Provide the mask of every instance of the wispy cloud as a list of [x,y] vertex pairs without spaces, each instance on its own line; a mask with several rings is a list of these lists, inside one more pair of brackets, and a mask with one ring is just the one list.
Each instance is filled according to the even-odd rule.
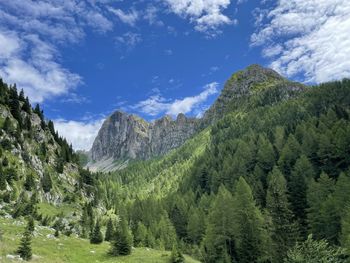
[[205,86],[203,91],[197,95],[180,99],[173,100],[164,98],[159,94],[151,96],[145,100],[141,101],[134,105],[130,107],[132,109],[142,113],[153,117],[162,114],[168,114],[176,117],[180,113],[188,114],[189,113],[195,113],[195,115],[198,115],[204,104],[210,96],[218,93],[218,83],[214,82]]
[[317,83],[342,78],[350,76],[350,40],[349,36],[350,28],[350,2],[347,0],[335,0],[331,1],[325,0],[316,1],[312,0],[280,0],[272,9],[257,9],[254,13],[256,18],[257,30],[251,37],[252,45],[259,45],[263,47],[263,55],[271,60],[271,67],[283,74],[290,77],[299,76],[304,82],[315,82]]
[[136,23],[139,18],[139,15],[137,11],[136,10],[132,10],[129,12],[124,12],[123,10],[119,9],[109,8],[109,10],[119,18],[122,22],[131,26],[135,26]]
[[131,49],[133,48],[142,41],[142,38],[140,34],[131,32],[127,32],[120,36],[117,36],[115,39],[117,43],[117,44],[121,44],[127,48],[127,49]]

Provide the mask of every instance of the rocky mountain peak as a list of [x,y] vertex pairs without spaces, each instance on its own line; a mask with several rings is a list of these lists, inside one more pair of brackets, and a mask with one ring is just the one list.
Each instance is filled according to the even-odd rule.
[[103,124],[93,144],[90,154],[91,160],[87,167],[93,170],[97,169],[102,170],[100,166],[107,167],[111,170],[117,167],[113,166],[114,160],[143,159],[147,159],[165,154],[172,149],[180,146],[189,138],[194,134],[198,126],[199,120],[192,118],[188,118],[183,114],[179,114],[175,121],[169,114],[153,122],[149,122],[136,115],[130,114],[120,111],[116,111],[109,116]]

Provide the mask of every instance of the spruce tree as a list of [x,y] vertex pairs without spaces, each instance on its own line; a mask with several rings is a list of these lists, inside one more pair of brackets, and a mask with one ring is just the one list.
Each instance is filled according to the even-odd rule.
[[191,208],[189,214],[189,219],[188,223],[187,228],[188,237],[192,243],[199,244],[203,237],[205,230],[205,216],[203,212],[199,209],[193,208]]
[[26,179],[24,183],[24,188],[28,191],[34,190],[33,189],[35,185],[34,178],[32,174],[30,173],[28,173],[26,177]]
[[170,263],[184,263],[185,261],[185,259],[181,252],[179,250],[177,246],[175,245],[174,244],[171,254],[170,259]]
[[111,218],[110,218],[107,223],[107,225],[105,235],[105,241],[111,241],[113,239],[114,233],[114,228],[113,223]]
[[115,233],[114,238],[111,245],[110,254],[114,256],[124,255],[128,255],[131,254],[132,242],[132,236],[125,220],[121,220],[117,229]]
[[27,227],[26,229],[30,232],[32,233],[35,229],[35,224],[34,220],[32,216],[29,216],[28,220]]
[[307,234],[307,207],[308,209],[307,200],[307,186],[309,181],[313,179],[314,175],[313,167],[305,155],[302,155],[296,162],[291,175],[289,186],[289,188],[291,208],[298,221],[300,228],[300,233],[303,238],[306,238]]
[[338,214],[336,210],[336,203],[334,197],[331,195],[334,193],[335,185],[334,180],[330,178],[326,173],[322,172],[319,179],[316,181],[312,180],[309,186],[307,195],[308,207],[308,219],[310,231],[316,239],[326,239],[333,243],[337,243],[339,231],[339,218]]
[[261,213],[255,203],[250,186],[246,182],[243,177],[240,177],[236,185],[233,205],[232,205],[234,213],[233,212],[232,220],[234,224],[234,233],[238,262],[247,263],[268,260],[267,249],[267,245],[268,237],[266,232],[264,229],[264,221]]
[[217,195],[210,208],[208,218],[208,223],[202,245],[205,255],[206,260],[208,263],[223,262],[229,262],[236,257],[233,222],[232,220],[234,213],[233,202],[233,198],[230,192],[223,186],[221,186]]
[[271,236],[274,244],[275,258],[275,262],[281,262],[285,256],[287,251],[293,246],[296,240],[296,226],[293,220],[293,214],[290,209],[290,205],[288,201],[287,192],[287,188],[286,181],[283,175],[277,167],[274,167],[272,171],[268,177],[268,186],[266,202],[266,206],[270,216],[271,216],[272,222]]
[[92,231],[90,238],[90,243],[93,244],[99,244],[103,242],[103,236],[100,228],[100,224],[98,220],[97,221]]
[[135,240],[135,244],[136,246],[141,247],[146,246],[146,241],[148,232],[146,227],[145,226],[142,222],[138,222],[137,228],[136,229],[134,238]]
[[23,234],[20,244],[19,248],[18,248],[17,252],[23,260],[29,261],[32,257],[31,241],[32,237],[32,233],[27,229],[26,229]]

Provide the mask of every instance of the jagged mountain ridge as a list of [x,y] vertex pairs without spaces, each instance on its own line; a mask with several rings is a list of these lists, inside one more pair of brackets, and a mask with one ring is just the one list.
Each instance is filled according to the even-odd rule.
[[183,114],[179,114],[175,120],[167,115],[153,122],[149,122],[135,115],[125,113],[121,111],[116,111],[104,122],[94,142],[90,153],[92,161],[88,165],[92,170],[97,169],[99,164],[106,167],[116,160],[141,159],[148,159],[155,156],[163,155],[171,150],[180,146],[196,132],[199,123],[197,119],[193,118],[188,118]]
[[126,167],[128,159],[149,159],[153,157],[164,155],[171,150],[180,146],[188,139],[203,129],[219,120],[227,111],[232,109],[242,98],[246,98],[257,93],[262,93],[266,90],[275,89],[278,96],[273,96],[279,100],[287,99],[304,90],[304,86],[298,83],[291,82],[280,75],[275,71],[271,69],[262,67],[254,64],[241,71],[234,73],[226,83],[220,95],[211,107],[204,113],[203,117],[199,119],[193,118],[187,118],[184,114],[180,114],[174,121],[169,115],[150,123],[133,114],[128,114],[120,111],[116,111],[106,119],[99,132],[90,151],[90,161],[87,166],[93,170],[109,171]]

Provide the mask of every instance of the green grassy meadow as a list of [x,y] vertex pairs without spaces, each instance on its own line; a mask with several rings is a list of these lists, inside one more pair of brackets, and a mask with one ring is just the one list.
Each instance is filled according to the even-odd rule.
[[[61,235],[57,239],[53,237],[54,231],[46,227],[36,226],[32,243],[33,259],[29,262],[46,263],[61,263],[65,262],[80,263],[98,262],[143,263],[165,263],[169,261],[170,255],[170,251],[162,251],[146,248],[137,248],[133,249],[132,255],[121,257],[112,257],[107,254],[110,245],[107,241],[99,245],[91,245],[88,240],[83,239],[73,236],[69,237]],[[0,230],[2,234],[0,242],[0,263],[15,262],[19,260],[7,258],[7,255],[14,255],[19,244],[22,233],[25,227],[25,222],[18,220],[0,218]],[[186,263],[197,263],[199,262],[185,255]]]

